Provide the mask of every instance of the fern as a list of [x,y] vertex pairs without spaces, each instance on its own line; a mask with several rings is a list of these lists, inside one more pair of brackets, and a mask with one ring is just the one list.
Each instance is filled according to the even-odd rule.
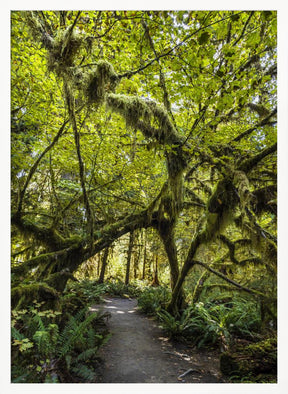
[[[14,358],[14,363],[12,375],[12,382],[37,382],[41,383],[45,382],[49,383],[58,382],[58,375],[76,374],[80,380],[89,381],[95,380],[95,374],[91,365],[95,364],[97,353],[99,349],[108,339],[107,334],[99,331],[100,323],[108,316],[102,312],[90,313],[87,308],[82,309],[74,316],[66,315],[65,319],[68,317],[66,324],[62,320],[62,329],[54,322],[57,313],[49,310],[38,312],[37,307],[29,310],[17,311],[13,314],[11,338],[14,339],[13,346],[17,352],[13,352]],[[50,365],[49,368],[42,368],[44,361]],[[33,352],[28,348],[33,347]],[[61,373],[57,371],[60,367]]]
[[21,383],[26,382],[30,372],[28,371],[27,370],[26,366],[14,365],[11,369],[11,382],[14,383]]
[[34,335],[33,336],[33,340],[34,340],[36,344],[40,354],[46,356],[48,355],[51,349],[50,347],[49,338],[49,332],[44,330],[45,331],[36,331]]
[[170,336],[175,338],[188,336],[189,330],[195,326],[195,322],[191,319],[191,309],[187,308],[183,313],[180,318],[176,318],[165,310],[163,310],[157,313],[158,317],[159,317],[161,322],[162,322],[162,326]]
[[[85,344],[85,339],[84,334],[87,327],[96,317],[96,314],[91,314],[83,321],[77,321],[76,318],[71,317],[72,324],[65,328],[62,333],[60,337],[60,345],[61,345],[59,353],[59,358],[61,358],[71,350],[77,344],[81,345]],[[74,326],[74,330],[68,329],[71,325]],[[76,329],[75,327],[76,324]]]
[[81,361],[87,361],[94,357],[98,350],[98,346],[97,346],[93,348],[89,348],[85,350],[76,357],[75,362],[76,363],[80,362]]
[[32,322],[35,324],[31,324],[31,328],[32,330],[36,328],[39,331],[45,331],[45,325],[40,315],[36,313],[32,318]]
[[72,368],[72,372],[76,374],[78,377],[82,378],[86,381],[88,381],[93,382],[91,381],[95,380],[95,373],[92,368],[90,368],[87,366],[83,364],[76,364],[78,365]]
[[21,341],[22,340],[25,338],[25,334],[24,336],[19,330],[12,326],[11,329],[11,338],[14,339]]

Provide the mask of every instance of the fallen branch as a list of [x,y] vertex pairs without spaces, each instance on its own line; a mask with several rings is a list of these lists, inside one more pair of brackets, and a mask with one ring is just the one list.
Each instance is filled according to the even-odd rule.
[[196,369],[188,369],[188,370],[183,373],[184,374],[179,375],[177,379],[180,380],[182,380],[182,378],[191,373],[197,372],[195,373],[200,373],[202,372]]

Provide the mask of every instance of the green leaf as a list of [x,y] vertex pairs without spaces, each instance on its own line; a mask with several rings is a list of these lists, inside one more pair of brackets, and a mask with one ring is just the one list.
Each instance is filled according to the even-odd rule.
[[198,43],[201,45],[206,44],[208,41],[210,37],[210,33],[208,32],[203,32],[198,39]]

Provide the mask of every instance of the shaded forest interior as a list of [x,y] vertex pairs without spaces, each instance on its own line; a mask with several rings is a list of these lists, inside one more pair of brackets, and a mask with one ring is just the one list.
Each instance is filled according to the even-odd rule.
[[155,319],[170,339],[182,342],[197,349],[210,348],[219,351],[221,371],[227,382],[277,382],[277,15],[276,11],[11,11],[11,303],[12,307],[11,380],[16,383],[43,383],[98,382],[97,371],[101,362],[97,352],[109,339],[105,312],[91,312],[90,307],[107,295],[136,298],[141,311]]

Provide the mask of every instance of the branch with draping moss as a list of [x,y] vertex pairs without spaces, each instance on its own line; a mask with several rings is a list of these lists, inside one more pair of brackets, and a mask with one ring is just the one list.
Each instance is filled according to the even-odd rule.
[[269,232],[261,227],[257,221],[255,215],[250,211],[248,207],[246,207],[245,210],[250,220],[250,222],[252,222],[257,233],[258,234],[263,238],[271,243],[276,249],[277,243],[277,237],[273,235]]
[[233,212],[236,206],[241,202],[235,186],[233,183],[235,177],[228,173],[228,174],[218,182],[206,205],[206,212],[200,228],[196,232],[196,234],[192,241],[188,252],[181,270],[181,272],[172,293],[171,301],[168,307],[171,313],[177,313],[176,308],[180,292],[181,292],[182,286],[187,276],[195,264],[194,259],[196,253],[200,245],[211,242],[216,237],[234,220]]
[[60,234],[52,227],[46,227],[38,225],[30,220],[26,218],[22,218],[16,213],[12,213],[11,224],[16,226],[22,233],[31,236],[50,249],[54,249],[63,248],[67,247],[75,242],[75,237],[65,238]]
[[212,268],[207,264],[197,260],[193,260],[193,265],[199,265],[203,267],[215,275],[219,277],[225,281],[231,284],[239,289],[248,293],[263,297],[263,298],[267,298],[268,296],[256,290],[251,289],[241,285],[233,280],[229,278],[220,272]]
[[229,251],[229,257],[232,263],[233,263],[239,266],[243,266],[250,263],[257,264],[263,264],[265,265],[264,261],[258,257],[254,257],[248,258],[242,260],[238,260],[235,255],[236,251],[236,246],[242,243],[240,242],[244,240],[246,245],[248,240],[251,245],[251,240],[244,239],[234,241],[228,240],[230,239],[222,234],[220,236],[219,234],[219,239],[228,247]]
[[45,278],[45,270],[49,268],[49,273],[54,273],[62,270],[63,269],[68,269],[72,274],[82,263],[112,244],[117,239],[123,235],[139,228],[146,228],[156,225],[157,213],[151,214],[149,208],[138,213],[126,216],[125,218],[109,225],[104,226],[101,230],[95,230],[93,236],[94,242],[91,246],[90,240],[82,239],[79,237],[70,238],[70,244],[67,248],[67,241],[63,240],[62,248],[55,251],[44,254],[41,254],[21,264],[12,267],[12,272],[19,275],[19,274],[26,273],[33,269],[41,266],[40,274],[40,278]]
[[[169,118],[168,114],[166,110],[157,105],[154,101],[146,99],[142,99],[137,96],[127,96],[119,94],[107,94],[106,103],[109,109],[110,109],[114,112],[119,113],[126,121],[127,126],[133,128],[140,128],[144,135],[149,138],[154,138],[161,144],[181,144],[185,141],[177,132]],[[155,128],[151,124],[152,119],[156,121],[159,127]]]

